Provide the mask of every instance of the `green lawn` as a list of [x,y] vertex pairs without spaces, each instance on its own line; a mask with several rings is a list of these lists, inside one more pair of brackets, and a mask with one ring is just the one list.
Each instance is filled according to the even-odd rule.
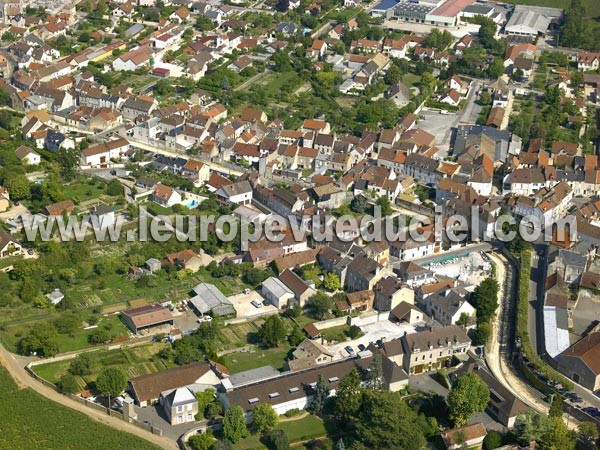
[[409,87],[418,85],[420,81],[420,76],[416,75],[412,73],[407,73],[402,76],[402,83]]
[[223,364],[233,373],[236,373],[269,365],[278,370],[282,369],[291,347],[286,344],[279,347],[271,349],[258,349],[254,352],[241,352],[228,354],[222,357]]
[[6,370],[0,366],[0,423],[2,423],[2,433],[0,433],[0,448],[16,450],[21,449],[33,450],[50,449],[73,450],[87,448],[112,450],[118,448],[126,448],[130,450],[160,449],[156,445],[132,435],[114,429],[89,418],[83,414],[58,404],[49,400],[30,389],[19,390]]
[[92,185],[87,179],[70,183],[63,186],[65,198],[73,200],[74,203],[80,203],[87,200],[97,198],[105,193],[106,189],[106,184],[99,182],[94,182]]
[[[168,280],[158,277],[156,286],[141,287],[134,281],[128,280],[124,274],[110,274],[70,285],[62,292],[73,301],[75,309],[82,310],[83,320],[87,314],[93,315],[92,311],[109,305],[120,304],[128,300],[143,298],[150,303],[168,300],[187,298],[193,287],[201,282],[213,283],[227,296],[238,293],[249,287],[240,277],[213,278],[208,272],[200,271],[181,280]],[[16,343],[34,326],[42,320],[51,322],[63,312],[54,308],[44,309],[32,308],[28,306],[10,311],[0,318],[0,339],[10,351],[16,352]],[[229,349],[247,344],[248,333],[255,333],[263,322],[259,320],[254,324],[245,324],[226,328],[221,340],[223,349]],[[59,345],[60,353],[89,347],[88,336],[93,330],[78,329],[73,336],[62,335]],[[101,319],[112,322],[117,335],[126,335],[126,330],[116,315]]]
[[[4,345],[9,351],[16,352],[17,344],[21,337],[27,334],[27,332],[41,322],[50,322],[59,317],[62,311],[57,311],[41,319],[19,322],[3,325],[0,329],[0,339]],[[81,326],[72,335],[64,334],[59,334],[58,344],[60,353],[68,352],[90,347],[91,345],[88,340],[89,336],[95,329],[84,330]],[[122,323],[117,315],[110,315],[112,316],[102,317],[98,324],[99,325],[111,324],[111,332],[116,336],[127,336],[127,329]]]
[[350,328],[351,327],[346,324],[340,326],[328,328],[321,331],[323,338],[330,342],[332,341],[341,342],[345,341],[347,339]]
[[[99,372],[106,367],[118,367],[127,373],[128,377],[132,377],[156,372],[174,367],[174,364],[170,362],[157,357],[156,354],[161,348],[167,345],[163,343],[151,343],[146,345],[130,348],[115,350],[102,350],[89,353],[93,358],[96,363],[93,374],[85,377],[77,377],[78,383],[83,391],[87,384],[95,380]],[[43,378],[53,383],[55,383],[67,372],[72,360],[65,360],[35,366],[34,371]]]
[[226,350],[234,349],[246,345],[250,342],[256,342],[256,335],[264,321],[264,319],[257,319],[257,321],[240,323],[240,324],[229,325],[220,329],[218,337],[221,349]]
[[[290,443],[298,442],[320,437],[325,436],[327,432],[324,422],[318,417],[312,415],[308,415],[300,419],[283,422],[279,424],[277,428],[282,429],[288,437]],[[266,447],[260,441],[260,435],[254,434],[234,445],[234,450],[248,450],[261,449]]]
[[281,91],[284,85],[294,83],[294,85],[298,84],[300,80],[296,72],[292,71],[288,72],[274,73],[269,73],[258,80],[258,84],[260,84],[265,90],[267,95],[275,95]]

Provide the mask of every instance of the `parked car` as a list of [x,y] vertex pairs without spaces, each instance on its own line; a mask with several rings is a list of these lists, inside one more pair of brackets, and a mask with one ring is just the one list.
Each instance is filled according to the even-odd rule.
[[365,345],[361,344],[358,345],[358,350],[362,352],[363,351],[366,349]]
[[250,303],[257,308],[261,308],[263,306],[262,302],[259,302],[261,301],[255,299],[255,300],[250,301],[252,302]]
[[354,355],[355,353],[354,349],[349,345],[345,347],[345,349],[350,355]]

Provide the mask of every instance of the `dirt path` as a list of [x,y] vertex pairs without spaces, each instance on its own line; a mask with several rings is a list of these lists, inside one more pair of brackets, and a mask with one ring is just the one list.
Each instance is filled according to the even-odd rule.
[[0,345],[0,364],[6,368],[17,384],[21,388],[29,387],[41,395],[62,405],[78,411],[85,414],[95,420],[113,428],[122,431],[130,433],[153,443],[165,449],[172,450],[179,449],[178,445],[173,441],[164,437],[157,436],[143,429],[115,417],[111,417],[100,411],[85,406],[55,391],[51,388],[36,380],[27,373],[20,360],[8,352],[4,347]]

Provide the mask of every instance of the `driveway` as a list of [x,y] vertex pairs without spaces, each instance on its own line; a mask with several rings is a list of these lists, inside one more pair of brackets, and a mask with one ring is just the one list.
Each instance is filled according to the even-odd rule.
[[409,378],[409,385],[412,390],[414,390],[426,393],[434,393],[443,396],[445,399],[450,391],[445,387],[435,380],[435,373],[428,373],[430,374],[412,375]]
[[163,410],[159,404],[154,405],[142,408],[142,407],[135,406],[135,410],[138,416],[139,421],[150,425],[161,430],[164,437],[177,441],[178,438],[188,431],[199,427],[204,422],[195,422],[176,425],[170,425]]
[[198,328],[197,317],[194,313],[187,309],[182,313],[177,314],[179,315],[174,315],[174,326],[180,330],[184,333],[189,332]]
[[0,213],[0,220],[5,222],[9,219],[12,219],[18,216],[25,215],[29,215],[30,213],[28,209],[21,203],[17,206],[13,205],[10,209],[4,212]]
[[447,156],[450,147],[452,134],[452,129],[456,128],[458,124],[475,124],[482,108],[480,104],[476,103],[477,93],[479,90],[481,81],[477,80],[473,80],[466,98],[465,106],[462,110],[452,114],[440,114],[439,111],[432,111],[424,107],[419,116],[425,116],[418,123],[419,128],[421,128],[435,136],[435,144],[440,150],[440,156]]
[[364,336],[357,339],[336,344],[327,347],[334,353],[334,359],[341,359],[350,356],[344,348],[350,344],[356,352],[359,344],[367,346],[371,343],[381,339],[388,341],[402,337],[405,332],[409,334],[414,333],[417,331],[415,326],[408,324],[397,324],[387,320],[383,320],[378,322],[361,326]]
[[278,310],[274,305],[266,305],[259,308],[255,307],[251,302],[255,300],[262,302],[265,300],[262,295],[255,290],[251,290],[248,294],[242,293],[228,297],[233,303],[234,307],[237,312],[237,318],[252,318],[279,313]]

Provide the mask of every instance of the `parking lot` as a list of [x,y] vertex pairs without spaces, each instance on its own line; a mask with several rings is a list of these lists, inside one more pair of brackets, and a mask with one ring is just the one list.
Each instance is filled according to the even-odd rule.
[[176,309],[173,313],[174,317],[174,327],[179,329],[184,333],[192,331],[198,328],[197,316],[192,312],[188,308],[184,312],[180,313]]
[[334,353],[334,359],[340,359],[348,357],[349,353],[344,348],[349,345],[357,352],[360,344],[367,346],[372,342],[375,342],[381,339],[388,341],[401,337],[405,333],[414,333],[417,331],[414,325],[406,324],[397,324],[387,320],[383,320],[378,322],[361,326],[364,336],[354,340],[342,342],[328,347]]
[[251,303],[253,300],[257,300],[262,303],[265,300],[261,294],[255,290],[248,292],[248,294],[242,293],[228,297],[233,303],[234,307],[237,312],[237,318],[242,318],[257,317],[265,315],[270,315],[278,312],[278,309],[272,305],[265,305],[259,308],[258,308]]

